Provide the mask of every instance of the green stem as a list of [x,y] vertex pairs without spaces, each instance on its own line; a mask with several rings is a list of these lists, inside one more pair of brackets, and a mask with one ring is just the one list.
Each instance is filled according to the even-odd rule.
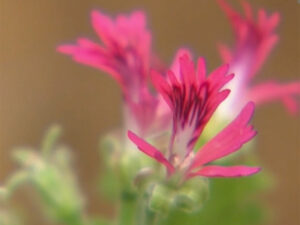
[[139,204],[139,208],[138,223],[137,225],[141,225],[139,224],[146,225],[158,225],[159,223],[159,214],[155,212],[150,209],[149,210],[148,199],[145,197],[141,197],[140,200]]
[[159,223],[159,214],[158,214],[153,211],[149,209],[147,197],[143,196],[138,197],[134,194],[123,192],[122,196],[121,197],[120,208],[119,221],[118,225],[158,225]]
[[67,216],[66,217],[61,219],[61,221],[63,224],[72,225],[85,225],[87,224],[85,219],[83,215],[80,213],[76,214],[75,214]]
[[124,193],[126,192],[122,193],[120,205],[120,210],[119,225],[133,225],[135,224],[136,216],[136,200],[137,200],[135,195],[130,193]]
[[144,224],[147,225],[157,225],[158,220],[157,217],[157,213],[154,212],[149,210],[150,209],[146,209],[145,215],[145,219]]

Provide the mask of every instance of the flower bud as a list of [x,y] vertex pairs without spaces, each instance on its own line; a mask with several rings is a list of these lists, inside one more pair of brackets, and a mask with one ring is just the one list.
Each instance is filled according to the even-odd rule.
[[63,223],[74,221],[80,221],[82,216],[83,206],[83,200],[80,192],[70,164],[70,156],[67,149],[64,146],[55,146],[56,138],[59,136],[60,130],[56,125],[47,134],[41,148],[40,152],[31,149],[21,148],[14,151],[15,160],[21,165],[22,169],[9,179],[6,185],[7,193],[11,194],[15,188],[26,182],[30,184],[35,190],[41,199],[46,213],[56,221]]
[[154,185],[151,192],[150,197],[149,206],[151,209],[160,213],[167,213],[169,210],[174,209],[180,210],[191,213],[200,209],[203,205],[208,196],[209,191],[208,190],[208,183],[207,179],[203,178],[199,178],[195,179],[192,179],[185,182],[180,186],[172,185],[168,183],[159,183]]

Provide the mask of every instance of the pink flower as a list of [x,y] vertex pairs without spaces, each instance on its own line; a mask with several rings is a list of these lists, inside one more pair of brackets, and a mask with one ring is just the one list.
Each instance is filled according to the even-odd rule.
[[231,115],[232,109],[240,109],[244,103],[250,100],[255,102],[258,105],[277,100],[282,101],[286,107],[292,114],[298,111],[297,103],[297,98],[300,94],[300,81],[298,81],[286,84],[280,84],[275,81],[270,81],[256,86],[252,86],[252,80],[259,70],[268,56],[270,52],[278,40],[278,36],[274,31],[278,24],[280,17],[278,13],[274,13],[267,17],[265,10],[261,9],[258,12],[257,21],[254,17],[251,6],[245,1],[243,1],[244,16],[232,9],[225,0],[218,0],[219,3],[223,10],[226,14],[234,30],[236,41],[232,51],[226,45],[220,45],[219,50],[224,62],[229,63],[231,67],[230,72],[235,73],[235,79],[227,85],[232,91],[230,96],[221,106],[221,113],[225,113]]
[[257,167],[235,166],[229,167],[206,165],[211,162],[226,156],[238,150],[245,143],[252,139],[256,133],[251,125],[248,124],[254,112],[254,103],[248,103],[234,121],[233,121],[217,135],[194,153],[194,149],[195,143],[201,134],[205,126],[218,106],[229,94],[229,90],[222,90],[223,86],[233,78],[233,75],[227,75],[228,71],[228,65],[221,66],[206,77],[206,67],[203,59],[199,57],[197,70],[196,72],[192,61],[188,55],[185,55],[179,59],[179,67],[178,74],[168,70],[167,80],[156,72],[152,72],[152,80],[157,90],[163,97],[169,106],[173,115],[173,128],[169,148],[164,154],[131,131],[127,132],[129,137],[137,146],[140,150],[165,166],[169,175],[176,173],[183,174],[183,178],[186,179],[196,176],[217,177],[230,177],[245,176],[253,174],[261,170]]
[[76,44],[66,44],[58,47],[59,52],[72,56],[73,60],[80,63],[97,68],[108,73],[118,82],[122,89],[125,103],[125,113],[127,126],[140,134],[145,134],[153,124],[158,103],[156,96],[153,96],[148,87],[148,78],[150,66],[154,63],[154,58],[151,52],[151,35],[149,31],[146,27],[146,21],[144,13],[140,11],[136,11],[129,15],[118,15],[114,21],[109,17],[98,11],[92,11],[91,16],[91,22],[95,31],[101,40],[102,44],[95,43],[85,38],[78,38]]

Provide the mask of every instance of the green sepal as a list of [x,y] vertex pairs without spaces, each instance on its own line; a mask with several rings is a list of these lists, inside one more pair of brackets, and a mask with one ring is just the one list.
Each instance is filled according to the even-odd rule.
[[150,209],[158,213],[167,214],[171,211],[175,209],[181,211],[190,212],[190,213],[198,210],[202,208],[209,194],[208,181],[204,178],[194,178],[183,182],[183,184],[177,185],[170,183],[166,182],[162,183],[158,183],[153,186],[150,196],[149,205]]

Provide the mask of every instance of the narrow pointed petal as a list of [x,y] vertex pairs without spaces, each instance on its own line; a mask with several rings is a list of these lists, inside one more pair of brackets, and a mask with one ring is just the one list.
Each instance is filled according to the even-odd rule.
[[235,177],[248,176],[253,175],[257,173],[262,169],[258,167],[238,166],[231,166],[227,167],[221,166],[217,166],[211,165],[213,166],[206,166],[194,173],[189,174],[188,177],[189,178],[196,176],[213,177]]
[[233,75],[227,75],[228,69],[228,65],[224,65],[216,69],[207,77],[205,76],[206,72],[206,68],[203,57],[198,60],[198,64],[197,73],[193,61],[188,54],[184,54],[179,59],[179,64],[180,68],[175,75],[175,71],[168,71],[166,80],[159,73],[155,72],[152,73],[152,80],[156,89],[163,97],[170,107],[173,113],[173,126],[172,135],[169,153],[175,155],[181,159],[178,161],[183,161],[192,150],[194,145],[202,132],[207,123],[218,106],[229,94],[229,90],[222,90],[223,86],[233,78]]
[[205,165],[205,164],[221,158],[226,156],[240,149],[242,146],[244,144],[253,138],[256,134],[252,126],[248,124],[251,119],[254,112],[254,107],[255,109],[254,103],[250,102],[244,108],[234,121],[233,121],[225,128],[218,134],[201,148],[196,154],[193,161],[190,166],[189,171],[191,171],[196,168]]
[[201,56],[198,60],[197,64],[197,68],[198,82],[199,83],[203,82],[206,78],[206,66],[205,59],[202,57]]
[[223,62],[227,63],[231,62],[233,58],[232,53],[230,49],[227,45],[221,44],[219,44],[218,47],[219,52],[221,57],[223,61]]
[[255,63],[251,69],[249,73],[253,77],[262,66],[265,61],[269,55],[271,51],[278,41],[279,40],[278,36],[274,34],[275,35],[271,35],[263,41],[262,40],[260,48],[258,48],[256,54]]
[[86,38],[79,38],[78,37],[77,42],[79,45],[80,46],[84,48],[91,49],[89,50],[93,50],[97,49],[96,50],[101,52],[105,52],[105,49],[99,45],[92,41]]
[[71,55],[75,52],[77,52],[75,51],[79,48],[77,46],[70,44],[63,44],[65,45],[61,45],[56,48],[56,49],[59,53]]
[[[266,11],[262,9],[258,10],[258,15],[257,22],[253,17],[253,13],[250,5],[247,1],[243,1],[242,5],[244,9],[244,16],[236,11],[224,0],[218,0],[219,5],[223,9],[231,24],[236,37],[235,43],[232,49],[231,53],[232,56],[230,61],[224,61],[230,63],[234,69],[246,65],[245,74],[237,75],[240,76],[251,77],[255,75],[261,67],[274,46],[277,42],[278,38],[274,31],[278,24],[280,17],[278,13],[274,13],[270,16],[267,15]],[[229,49],[219,48],[220,54],[223,59],[229,51]],[[236,71],[232,71],[230,72],[236,73]]]
[[131,141],[136,144],[137,147],[144,153],[157,161],[162,164],[166,167],[169,174],[171,174],[174,172],[174,168],[170,162],[164,157],[164,155],[153,146],[148,143],[142,139],[132,132],[130,131],[128,131],[128,136]]
[[148,87],[148,78],[153,56],[151,49],[151,34],[147,27],[145,13],[141,11],[135,11],[128,15],[120,14],[113,18],[97,10],[91,11],[91,22],[94,29],[102,43],[100,44],[95,43],[85,38],[79,38],[75,44],[70,44],[59,46],[57,50],[64,54],[70,55],[74,61],[78,62],[85,65],[91,66],[100,70],[106,72],[116,80],[122,89],[123,98],[125,102],[124,106],[125,110],[126,126],[140,134],[146,135],[154,126],[159,127],[154,122],[157,114],[158,98],[152,94],[152,92]]
[[112,40],[115,38],[115,30],[113,21],[110,18],[99,11],[95,10],[94,9],[91,13],[91,22],[94,29],[98,35],[99,37],[103,42],[105,44],[109,46],[112,46],[113,44]]
[[223,10],[226,14],[230,20],[230,22],[233,24],[231,25],[235,25],[235,22],[241,19],[241,18],[240,14],[235,11],[225,0],[217,0],[218,3]]
[[[259,104],[264,101],[263,99],[273,98],[267,94],[265,98],[259,93],[255,94],[253,90],[260,90],[255,88],[251,89],[252,80],[258,73],[261,68],[264,64],[279,39],[276,30],[280,20],[280,14],[276,12],[270,14],[269,15],[265,9],[261,9],[254,11],[248,1],[242,0],[243,13],[239,13],[228,4],[226,0],[218,0],[219,3],[225,14],[228,18],[235,35],[235,40],[234,44],[230,49],[222,46],[218,48],[221,56],[225,62],[230,64],[230,73],[235,73],[235,78],[226,87],[232,91],[230,96],[228,98],[221,106],[218,113],[226,119],[230,119],[235,117],[235,112],[239,111],[246,101],[253,101]],[[289,95],[287,94],[280,99],[290,112],[295,113],[297,110],[297,101],[295,101],[295,95]],[[262,100],[256,100],[256,98],[260,98],[262,96]],[[276,90],[273,94],[277,95]],[[253,98],[250,96],[256,96]]]
[[180,72],[180,63],[179,59],[184,55],[188,55],[190,59],[191,57],[192,59],[192,54],[189,49],[185,48],[182,48],[178,49],[174,56],[173,61],[171,65],[170,70],[174,72],[174,74],[179,74]]
[[273,13],[269,19],[269,20],[268,28],[271,30],[277,27],[279,23],[280,19],[280,14],[278,12],[274,12],[276,13]]
[[133,27],[137,27],[135,28],[140,29],[146,26],[146,17],[144,12],[139,10],[135,11],[131,14],[131,22],[133,25]]
[[245,16],[248,20],[252,20],[253,18],[253,13],[251,5],[246,1],[244,1],[246,0],[242,1],[243,11],[244,9]]
[[250,90],[248,94],[248,98],[252,100],[258,105],[274,101],[281,101],[286,107],[289,112],[293,114],[297,112],[299,109],[300,87],[300,81],[297,81],[285,84],[280,84],[274,81],[270,81],[270,82],[263,83],[256,86],[251,89]]
[[151,72],[151,79],[153,84],[156,89],[161,95],[166,102],[170,108],[171,110],[173,106],[169,98],[166,94],[167,93],[171,91],[171,88],[164,77],[159,73],[153,70]]
[[208,80],[211,81],[212,85],[211,89],[213,89],[213,91],[219,91],[219,89],[229,82],[229,81],[233,79],[234,75],[232,73],[228,75],[229,68],[229,64],[225,64],[217,68],[209,75]]
[[[183,82],[186,84],[186,88],[189,88],[193,83],[194,85],[195,81],[196,76],[194,64],[192,60],[190,60],[190,56],[185,54],[179,59],[180,65],[180,73],[182,81]],[[188,89],[187,91],[189,91]]]
[[91,22],[94,29],[103,43],[103,45],[97,44],[85,38],[79,38],[76,44],[60,45],[57,50],[62,53],[67,54],[72,56],[74,60],[83,64],[92,66],[112,74],[115,79],[118,73],[118,81],[122,88],[125,99],[136,99],[140,97],[138,92],[142,89],[144,90],[147,85],[147,76],[149,72],[151,54],[150,50],[151,42],[151,35],[146,26],[145,15],[142,11],[136,11],[129,15],[125,15],[121,14],[114,19],[97,10],[93,10],[91,13]]

